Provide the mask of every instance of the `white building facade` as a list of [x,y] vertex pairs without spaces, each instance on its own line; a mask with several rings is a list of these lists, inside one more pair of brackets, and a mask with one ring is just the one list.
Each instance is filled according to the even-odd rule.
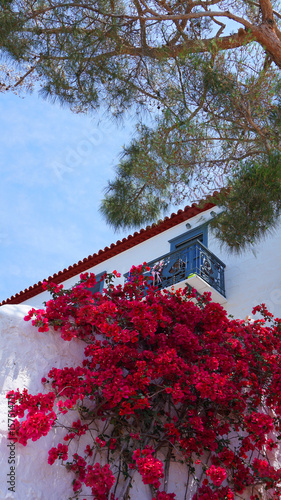
[[[264,303],[275,316],[281,315],[281,261],[279,257],[281,246],[281,228],[250,250],[239,255],[230,255],[226,248],[222,248],[210,229],[209,223],[219,210],[208,202],[202,209],[194,205],[167,218],[116,243],[45,280],[64,284],[64,288],[69,288],[79,281],[80,272],[94,272],[98,277],[106,271],[111,272],[116,269],[122,275],[115,283],[124,283],[125,276],[132,266],[147,262],[155,272],[159,287],[182,286],[187,283],[197,288],[199,293],[211,291],[213,300],[221,303],[230,315],[242,319],[251,314],[252,308],[259,303]],[[4,301],[0,304],[25,304],[35,307],[42,307],[43,302],[49,299],[49,294],[43,291],[40,282]]]
[[[231,255],[222,248],[210,230],[209,223],[219,210],[209,202],[203,208],[193,205],[171,216],[112,245],[47,279],[52,282],[63,283],[65,288],[69,288],[77,282],[82,272],[93,272],[98,276],[116,270],[122,275],[115,283],[123,283],[131,267],[147,261],[154,273],[154,282],[160,287],[184,287],[185,283],[195,287],[199,293],[210,291],[214,300],[220,302],[227,312],[237,318],[245,319],[257,304],[264,303],[275,316],[281,316],[281,261],[279,254],[281,247],[281,229],[254,247],[254,252],[244,253],[238,256]],[[31,307],[42,308],[43,302],[49,299],[49,294],[43,290],[41,282],[4,301],[0,310],[0,349],[2,360],[0,371],[1,396],[0,403],[0,498],[8,500],[67,500],[73,493],[71,487],[71,477],[60,464],[47,465],[47,451],[59,442],[60,429],[34,443],[30,442],[26,447],[16,446],[15,457],[16,490],[9,489],[10,449],[7,444],[8,412],[6,394],[10,390],[27,388],[31,393],[44,392],[40,381],[52,367],[77,366],[83,357],[83,343],[78,341],[65,342],[55,333],[41,334],[29,323],[24,322],[23,318]],[[171,477],[172,489],[177,495],[177,500],[183,500],[184,474],[178,467]],[[131,496],[132,500],[151,500],[150,490],[139,482]],[[194,492],[190,491],[188,500],[192,498]]]

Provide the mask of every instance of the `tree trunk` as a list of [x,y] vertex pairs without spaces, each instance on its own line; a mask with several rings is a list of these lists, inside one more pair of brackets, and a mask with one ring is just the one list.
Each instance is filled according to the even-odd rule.
[[253,29],[253,34],[258,43],[260,43],[268,53],[277,66],[281,69],[281,41],[274,28],[274,23],[266,22],[257,27]]

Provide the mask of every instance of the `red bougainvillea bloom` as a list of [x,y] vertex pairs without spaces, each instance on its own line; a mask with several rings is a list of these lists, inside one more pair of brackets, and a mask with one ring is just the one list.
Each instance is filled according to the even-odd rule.
[[174,500],[176,497],[174,493],[170,493],[160,492],[158,491],[155,498],[154,496],[152,500]]
[[48,462],[51,466],[54,463],[57,458],[61,458],[63,460],[67,460],[68,456],[68,446],[59,443],[57,448],[54,447],[49,451],[49,455]]
[[85,480],[85,484],[90,487],[91,487],[94,500],[107,500],[109,492],[115,482],[115,478],[110,469],[108,463],[103,467],[97,462],[93,467],[88,465],[88,471]]
[[[153,500],[175,500],[175,494],[158,491],[165,472],[169,472],[170,461],[177,461],[186,467],[185,480],[199,484],[193,500],[232,500],[236,497],[257,500],[265,490],[271,500],[281,500],[281,471],[272,460],[271,451],[278,446],[281,432],[281,320],[273,318],[264,305],[254,308],[263,318],[252,322],[229,319],[221,306],[211,302],[208,295],[198,296],[195,291],[158,291],[152,286],[153,274],[145,263],[131,269],[127,284],[114,287],[113,280],[119,273],[103,276],[107,285],[103,293],[92,293],[97,280],[92,273],[82,273],[80,282],[70,290],[63,290],[61,285],[45,283],[44,287],[53,294],[44,309],[31,310],[25,318],[45,334],[50,328],[65,340],[85,343],[84,357],[77,367],[52,368],[48,374],[41,374],[44,387],[50,389],[49,393],[32,395],[25,389],[7,393],[15,418],[8,437],[23,445],[44,436],[70,411],[78,411],[80,417],[67,426],[63,441],[49,451],[49,465],[59,459],[71,473],[74,492],[98,500],[115,500],[120,487],[127,496],[137,470],[143,482],[151,487]],[[69,451],[78,446],[81,436],[83,441],[81,455]],[[113,472],[122,484],[116,484]]]
[[133,454],[133,458],[136,462],[138,470],[142,477],[143,483],[152,485],[156,488],[160,488],[159,487],[161,483],[160,483],[159,479],[164,477],[163,470],[163,465],[161,461],[156,458],[152,456],[155,450],[149,448],[145,448],[144,450],[137,449]]
[[216,467],[213,465],[206,471],[206,475],[210,477],[215,486],[220,486],[227,476],[226,470],[220,467]]

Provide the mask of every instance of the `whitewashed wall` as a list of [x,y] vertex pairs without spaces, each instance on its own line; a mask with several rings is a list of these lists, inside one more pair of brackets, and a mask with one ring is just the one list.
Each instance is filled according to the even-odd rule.
[[[60,463],[56,462],[51,467],[47,462],[49,449],[61,442],[65,432],[60,429],[52,429],[48,435],[35,442],[29,441],[26,447],[19,444],[15,444],[15,453],[8,445],[12,442],[7,440],[8,428],[8,406],[6,395],[7,391],[26,388],[32,395],[41,392],[48,392],[41,384],[41,378],[46,375],[52,367],[76,366],[82,362],[84,344],[80,341],[64,342],[56,332],[39,333],[35,327],[23,320],[29,309],[27,305],[5,305],[0,308],[0,350],[1,354],[0,377],[0,500],[68,500],[73,494],[71,484],[73,477]],[[198,486],[195,482],[190,482],[186,497],[186,490],[187,472],[184,466],[180,464],[171,464],[168,487],[168,492],[174,492],[177,500],[191,500]],[[152,496],[148,486],[142,484],[139,473],[135,472],[130,496],[131,500],[151,500]],[[72,413],[59,418],[62,423],[68,424],[77,419],[77,414]],[[272,454],[273,464],[277,469],[281,465],[279,449]],[[15,473],[15,489],[11,491],[11,483],[8,482],[11,464]],[[83,436],[79,447],[72,450],[82,455],[87,443]],[[264,492],[261,498],[265,500],[271,499],[270,492]],[[251,491],[243,493],[243,500],[250,500]],[[197,477],[203,479],[199,464],[196,470]],[[91,494],[87,487],[81,498]],[[120,492],[121,484],[117,491],[117,496],[121,500]]]
[[62,500],[67,499],[73,494],[70,482],[70,476],[63,467],[55,464],[51,467],[47,462],[49,449],[58,444],[60,437],[59,430],[54,431],[49,435],[35,442],[28,442],[27,446],[16,445],[15,454],[15,473],[16,479],[15,492],[8,489],[11,485],[6,481],[12,476],[8,476],[11,468],[13,456],[12,449],[7,446],[12,441],[7,441],[8,411],[8,403],[5,395],[11,390],[27,388],[32,394],[45,392],[40,380],[54,366],[60,368],[80,363],[83,350],[82,345],[77,341],[69,343],[62,340],[59,335],[50,333],[46,334],[39,333],[35,327],[23,320],[30,307],[22,305],[5,305],[0,308],[0,351],[1,355],[0,372],[0,385],[1,389],[0,400],[0,500]]
[[265,303],[271,312],[277,317],[281,317],[281,228],[279,225],[278,229],[254,247],[252,251],[244,252],[239,255],[230,255],[225,249],[221,249],[217,240],[211,234],[209,238],[209,247],[226,265],[225,273],[226,293],[227,302],[224,306],[228,313],[233,315],[238,318],[244,318],[251,313],[253,307],[261,303]]
[[[31,307],[42,307],[42,303],[49,298],[49,293],[43,293],[21,305],[8,305],[0,307],[0,350],[1,354],[0,375],[1,396],[0,403],[0,500],[67,500],[72,494],[70,474],[60,465],[49,466],[47,462],[48,450],[60,441],[59,430],[53,431],[50,435],[35,442],[31,442],[25,447],[18,445],[16,451],[16,484],[15,493],[8,490],[7,475],[10,471],[9,459],[9,449],[7,445],[7,425],[8,409],[6,395],[9,390],[28,388],[31,393],[45,392],[39,380],[54,366],[61,368],[67,365],[75,365],[81,362],[83,347],[78,341],[64,342],[57,334],[51,333],[41,334],[29,323],[23,322],[23,317]],[[263,301],[276,316],[281,316],[281,260],[279,256],[281,245],[281,229],[258,245],[253,252],[248,252],[238,256],[229,255],[209,233],[208,248],[226,264],[226,291],[227,301],[224,306],[228,313],[240,318],[244,318],[251,313],[252,307]],[[106,261],[91,269],[95,273],[117,269],[122,275],[134,265],[157,258],[170,251],[169,240],[186,232],[186,221]],[[185,472],[178,467],[171,475],[171,490],[177,492],[177,500],[183,500],[184,496]],[[147,487],[143,486],[136,475],[136,480],[132,500],[150,500],[151,496]],[[210,219],[210,210],[189,220],[192,229]],[[78,276],[64,282],[65,287],[70,287],[78,281]],[[192,488],[188,496],[188,500],[192,498]]]
[[[47,299],[42,294],[37,302],[27,305],[7,305],[0,307],[0,351],[1,355],[0,374],[0,500],[68,500],[72,495],[71,481],[72,477],[58,462],[51,466],[47,464],[48,450],[60,442],[64,433],[60,434],[60,429],[52,430],[49,435],[35,442],[28,442],[27,446],[16,445],[15,456],[15,471],[16,481],[15,492],[8,489],[11,485],[7,482],[9,478],[10,466],[8,462],[11,455],[7,435],[8,405],[6,395],[7,391],[26,388],[32,393],[45,392],[40,380],[53,367],[75,366],[81,363],[84,344],[76,340],[67,343],[61,339],[58,333],[40,333],[30,323],[23,320],[32,304],[41,306],[41,301]],[[251,307],[261,301],[265,302],[276,315],[280,315],[281,291],[281,266],[278,256],[281,240],[281,235],[279,231],[274,237],[263,242],[256,250],[256,256],[250,253],[238,258],[223,253],[213,238],[209,238],[209,248],[227,264],[226,280],[227,302],[227,311],[237,316],[244,317],[251,311]],[[116,257],[94,269],[95,272],[117,269],[126,272],[131,264],[152,259],[169,250],[168,240],[184,232],[185,223],[156,237],[150,246],[147,242]],[[183,500],[186,481],[186,472],[182,467],[176,466],[171,470],[169,491],[176,493],[177,500]],[[152,500],[149,488],[141,483],[137,472],[130,500]],[[189,488],[187,500],[191,500],[194,493],[194,486]],[[275,458],[277,468],[280,461],[278,451]],[[66,284],[67,287],[76,282],[75,278]],[[245,493],[244,500],[249,500],[250,496]],[[74,414],[72,420],[77,419]]]
[[[0,308],[0,350],[1,354],[0,375],[0,500],[68,500],[73,494],[71,483],[74,476],[65,469],[57,460],[51,467],[47,462],[49,449],[61,442],[66,432],[59,429],[52,429],[48,435],[35,442],[29,441],[25,447],[20,444],[15,444],[15,451],[10,447],[11,441],[7,440],[8,430],[8,403],[6,397],[7,392],[17,389],[21,390],[25,388],[32,394],[48,392],[41,383],[41,377],[46,376],[51,367],[78,366],[83,358],[84,343],[76,340],[67,343],[61,339],[58,333],[53,332],[39,333],[37,329],[23,319],[30,308],[25,305],[5,305]],[[187,476],[184,466],[174,464],[171,467],[168,491],[176,493],[177,500],[183,500]],[[152,496],[149,487],[141,482],[139,472],[134,472],[133,487],[130,494],[131,500],[151,500]],[[65,424],[70,423],[79,417],[71,411],[71,415],[60,416],[60,421]],[[88,443],[82,439],[79,448],[72,451],[84,455],[83,451]],[[197,486],[191,483],[186,500],[191,500]],[[11,467],[15,475],[15,487],[9,482]],[[91,493],[88,487],[85,496]]]

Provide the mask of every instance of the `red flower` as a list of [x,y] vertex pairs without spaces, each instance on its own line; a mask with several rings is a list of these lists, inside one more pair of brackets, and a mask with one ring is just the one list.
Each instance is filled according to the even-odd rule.
[[160,483],[159,479],[164,477],[163,470],[163,465],[161,461],[154,457],[152,455],[154,451],[153,449],[146,448],[140,452],[140,448],[133,453],[133,458],[136,462],[139,471],[142,476],[143,484],[150,484],[154,486],[154,487],[159,489]]
[[220,467],[216,467],[213,465],[206,471],[206,475],[210,477],[215,486],[220,486],[227,476],[225,469],[224,469]]
[[[94,500],[113,500],[115,495],[109,491],[115,481],[109,465],[91,464],[91,456],[100,455],[102,460],[116,464],[118,453],[122,454],[122,469],[126,475],[134,469],[138,470],[144,483],[158,490],[163,474],[163,464],[155,455],[152,445],[164,455],[171,445],[175,461],[179,458],[186,466],[187,473],[195,475],[193,457],[196,465],[205,463],[203,457],[210,454],[211,466],[206,472],[206,476],[194,497],[195,500],[232,500],[236,492],[240,497],[248,486],[254,490],[255,485],[274,491],[273,498],[278,499],[281,474],[269,461],[252,457],[261,456],[260,451],[275,449],[278,444],[276,436],[280,436],[281,400],[281,319],[265,327],[265,320],[270,321],[272,316],[263,305],[256,309],[266,318],[252,323],[229,319],[221,306],[211,302],[209,296],[197,297],[194,291],[158,292],[150,286],[149,267],[145,264],[131,268],[129,281],[123,286],[113,286],[113,276],[119,276],[116,270],[105,277],[110,284],[103,294],[92,295],[91,288],[97,283],[94,273],[82,273],[81,281],[70,290],[64,291],[61,285],[47,282],[44,286],[53,296],[43,309],[30,311],[26,317],[42,332],[47,332],[50,327],[66,341],[85,341],[84,358],[77,367],[54,368],[41,380],[53,390],[47,394],[30,395],[27,390],[10,391],[7,395],[14,419],[8,438],[25,445],[30,440],[36,440],[50,431],[57,418],[53,410],[55,398],[60,416],[76,408],[82,417],[67,428],[63,443],[49,451],[49,464],[58,459],[67,460],[66,467],[74,473],[73,486],[75,492],[86,486],[91,487]],[[69,458],[67,444],[83,435],[86,440],[84,458],[76,454]],[[156,492],[153,500],[173,500],[174,493]],[[232,451],[226,443],[233,443],[235,438],[237,445]],[[94,429],[101,433],[95,440]],[[233,492],[226,483],[227,479],[233,487]]]

